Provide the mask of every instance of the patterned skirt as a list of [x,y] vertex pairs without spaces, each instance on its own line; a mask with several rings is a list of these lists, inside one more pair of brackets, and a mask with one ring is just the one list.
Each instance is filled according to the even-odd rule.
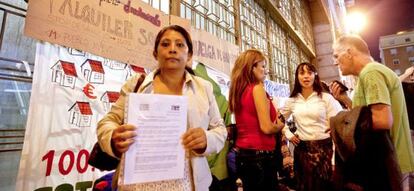
[[333,190],[332,177],[332,164],[333,146],[331,138],[313,141],[301,141],[298,146],[295,147],[294,152],[294,169],[297,182],[297,191],[316,191]]

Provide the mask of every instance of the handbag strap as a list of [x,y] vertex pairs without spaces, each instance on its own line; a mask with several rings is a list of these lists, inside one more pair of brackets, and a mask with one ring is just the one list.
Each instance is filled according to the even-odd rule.
[[137,92],[139,88],[145,79],[146,75],[145,74],[141,74],[141,75],[138,80],[135,87],[133,92]]

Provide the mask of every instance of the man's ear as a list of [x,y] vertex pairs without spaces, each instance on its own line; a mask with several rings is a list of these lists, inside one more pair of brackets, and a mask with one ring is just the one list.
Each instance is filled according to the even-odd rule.
[[349,47],[346,49],[347,55],[348,53],[347,58],[350,58],[356,54],[354,53],[356,53],[354,48],[350,47]]

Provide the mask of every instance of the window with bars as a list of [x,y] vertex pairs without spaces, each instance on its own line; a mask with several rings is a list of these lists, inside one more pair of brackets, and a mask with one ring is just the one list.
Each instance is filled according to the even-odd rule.
[[305,62],[306,62],[310,63],[310,59],[305,53],[303,50],[300,50],[300,63]]
[[266,33],[265,14],[264,10],[253,0],[248,0],[244,1],[241,1],[240,5],[241,31],[242,41],[241,45],[242,51],[250,48],[254,48],[259,49],[266,55],[270,54],[268,53]]
[[314,40],[312,27],[311,14],[310,7],[308,1],[299,1],[300,3],[300,8],[298,9],[300,14],[299,15],[300,18],[299,19],[301,26],[300,31],[299,31],[303,37],[307,46],[311,48],[314,52],[315,51]]
[[398,59],[393,59],[393,61],[392,61],[394,65],[399,65],[400,64],[400,60]]
[[291,9],[290,0],[277,0],[275,1],[279,1],[279,5],[278,7],[281,13],[288,22],[292,22],[291,12],[290,14]]
[[273,68],[270,68],[270,73],[271,79],[275,80],[276,82],[284,84],[288,84],[289,82],[289,78],[288,63],[286,47],[286,41],[287,35],[285,31],[275,22],[271,19],[270,22],[271,29],[270,30],[270,37],[272,49],[271,60],[271,64],[269,65]]
[[[27,5],[24,1],[1,1],[0,8],[0,19],[2,23],[0,37],[0,122],[0,129],[8,129],[13,128],[24,129],[28,110],[33,70],[33,63],[35,59],[36,40],[27,37],[23,35],[23,31]],[[4,112],[12,108],[13,108],[15,112]]]
[[290,23],[303,39],[308,47],[310,47],[313,51],[315,50],[313,34],[312,27],[311,19],[310,6],[308,1],[298,0],[276,0],[278,6],[277,7],[286,20]]
[[[269,19],[271,27],[271,34],[267,34],[266,27],[265,10],[254,0],[246,0],[240,1],[240,5],[233,5],[233,0],[181,0],[180,5],[180,17],[191,20],[191,23],[195,28],[207,31],[220,38],[230,42],[235,43],[235,18],[234,6],[240,6],[240,22],[241,44],[241,49],[244,50],[251,48],[255,48],[260,50],[268,57],[270,62],[271,79],[281,83],[287,84],[294,76],[290,77],[299,63],[305,61],[309,62],[310,58],[306,56],[305,52],[299,49],[297,45],[279,25],[271,19]],[[275,4],[287,20],[291,23],[298,23],[297,31],[305,41],[307,46],[314,49],[313,37],[311,25],[310,8],[308,3],[298,0],[277,0]],[[271,52],[269,52],[268,41],[272,47]],[[288,41],[289,45],[285,45]],[[287,51],[286,47],[290,47]]]
[[165,13],[165,14],[169,14],[170,10],[169,7],[170,7],[169,5],[170,1],[166,0],[140,0],[150,5],[154,8],[159,10]]
[[235,15],[233,1],[231,0],[182,0],[180,4],[180,16],[187,19],[191,20],[191,25],[198,29],[204,30],[222,39],[230,42],[235,44],[235,32],[234,19]]
[[293,85],[295,76],[295,72],[296,68],[299,64],[300,62],[300,58],[299,49],[295,42],[293,40],[289,38],[288,41],[289,52],[290,60],[290,75],[292,80],[290,82],[293,87]]
[[414,65],[414,57],[409,57],[408,60],[411,65]]
[[394,49],[390,49],[390,54],[395,56],[396,54],[397,56],[397,49],[393,48]]
[[300,0],[291,0],[291,8],[290,12],[292,17],[292,22],[291,22],[295,30],[299,32],[302,31],[303,23],[302,25],[301,16],[301,8],[300,10],[301,5]]

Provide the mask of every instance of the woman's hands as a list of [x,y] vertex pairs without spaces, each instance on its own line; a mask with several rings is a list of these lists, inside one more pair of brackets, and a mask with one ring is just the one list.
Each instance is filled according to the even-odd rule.
[[285,125],[285,120],[282,114],[278,111],[276,111],[277,113],[276,119],[275,119],[273,123],[274,123],[274,127],[275,127],[277,132],[279,132]]
[[193,150],[197,153],[200,154],[205,152],[207,145],[207,139],[206,134],[203,128],[197,127],[199,128],[191,128],[186,131],[182,136],[182,145],[183,145],[185,149]]
[[403,74],[399,76],[399,78],[401,82],[404,81],[412,82],[414,79],[414,66],[410,66],[412,67],[407,68]]
[[296,146],[300,143],[300,140],[298,136],[296,135],[294,136],[290,139],[288,140]]
[[130,145],[134,143],[134,137],[137,135],[135,126],[128,124],[123,124],[115,129],[112,134],[111,143],[112,149],[114,153],[117,157],[121,157],[122,153],[126,152],[128,149]]
[[[111,145],[114,153],[117,157],[121,157],[123,153],[127,151],[130,145],[135,142],[134,137],[137,135],[135,126],[128,124],[123,124],[115,129],[112,134]],[[182,136],[182,144],[185,149],[193,150],[199,154],[204,153],[207,146],[207,139],[205,131],[201,128],[191,128],[185,132]]]
[[409,75],[410,75],[414,74],[414,66],[407,68],[404,73],[404,74]]

